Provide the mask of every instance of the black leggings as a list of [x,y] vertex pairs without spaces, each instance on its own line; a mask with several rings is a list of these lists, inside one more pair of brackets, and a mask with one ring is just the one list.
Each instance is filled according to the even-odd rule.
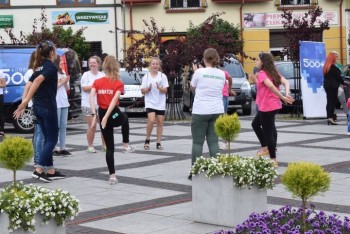
[[267,146],[268,150],[269,150],[270,158],[276,158],[277,133],[276,127],[275,124],[275,116],[278,112],[278,110],[274,110],[274,111],[267,112],[263,112],[257,111],[256,115],[251,124],[253,129],[255,133],[258,138],[261,145],[263,147]]
[[[115,174],[114,155],[114,127],[111,126],[107,124],[105,128],[103,129],[100,122],[100,127],[106,146],[106,162],[108,167],[109,173],[110,174]],[[129,143],[129,124],[128,119],[126,116],[126,120],[121,127],[122,133],[122,138],[123,143]],[[102,109],[100,108],[98,109],[100,121],[102,120],[107,110],[108,109]]]
[[329,88],[325,88],[326,95],[327,101],[326,108],[327,114],[327,118],[332,119],[333,119],[335,109],[337,101],[338,101],[338,88],[334,88],[333,87]]
[[0,131],[3,132],[4,130],[4,96],[2,93],[0,96]]

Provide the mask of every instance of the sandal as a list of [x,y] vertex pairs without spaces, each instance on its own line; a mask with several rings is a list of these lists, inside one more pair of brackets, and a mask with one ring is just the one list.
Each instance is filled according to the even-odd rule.
[[160,144],[162,143],[158,143],[157,142],[156,147],[158,150],[162,150],[165,148]]
[[144,144],[144,148],[145,150],[149,150],[150,139],[146,139]]
[[269,152],[268,149],[261,149],[257,152],[257,156],[260,157],[269,156]]

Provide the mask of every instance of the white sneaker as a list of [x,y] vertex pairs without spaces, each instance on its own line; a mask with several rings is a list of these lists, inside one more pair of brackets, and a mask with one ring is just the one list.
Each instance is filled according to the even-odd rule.
[[87,150],[88,153],[96,153],[96,151],[93,146],[89,146]]
[[130,145],[128,145],[128,146],[123,148],[123,153],[130,153],[135,151],[135,147]]
[[112,185],[117,184],[118,183],[118,179],[115,177],[110,177],[109,180],[109,184]]
[[350,132],[347,132],[347,135],[350,136]]

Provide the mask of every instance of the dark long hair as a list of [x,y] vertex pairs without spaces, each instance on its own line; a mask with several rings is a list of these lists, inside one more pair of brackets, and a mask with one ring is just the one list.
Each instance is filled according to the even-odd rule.
[[35,60],[35,51],[33,51],[30,57],[29,66],[28,64],[28,69],[33,69]]
[[281,86],[281,77],[276,68],[274,62],[273,56],[269,53],[265,53],[261,52],[259,55],[260,60],[262,61],[261,70],[264,70],[267,74],[272,80],[273,83],[277,88],[280,84]]
[[42,64],[45,59],[50,59],[51,53],[51,52],[56,50],[56,48],[54,44],[50,41],[43,41],[45,42],[41,42],[37,47],[35,53],[35,59],[33,69],[34,71]]

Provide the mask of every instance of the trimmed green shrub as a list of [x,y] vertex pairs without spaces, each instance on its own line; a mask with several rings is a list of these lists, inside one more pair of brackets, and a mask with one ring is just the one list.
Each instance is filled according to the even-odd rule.
[[293,197],[301,198],[302,202],[303,213],[302,218],[304,232],[306,227],[305,221],[306,217],[305,211],[306,207],[306,202],[313,197],[321,193],[326,192],[329,188],[331,179],[329,173],[325,172],[323,168],[319,165],[309,162],[299,162],[295,163],[290,163],[286,171],[282,176],[282,182],[286,187],[289,192],[291,192]]
[[214,125],[216,133],[219,137],[228,142],[228,149],[230,155],[230,142],[233,140],[237,137],[239,133],[241,128],[239,120],[237,113],[235,113],[232,115],[224,114],[218,117]]
[[5,168],[13,171],[13,177],[14,187],[16,190],[16,171],[24,166],[26,162],[28,162],[32,159],[34,151],[33,149],[32,142],[22,137],[15,136],[13,137],[6,137],[0,145],[0,165]]

